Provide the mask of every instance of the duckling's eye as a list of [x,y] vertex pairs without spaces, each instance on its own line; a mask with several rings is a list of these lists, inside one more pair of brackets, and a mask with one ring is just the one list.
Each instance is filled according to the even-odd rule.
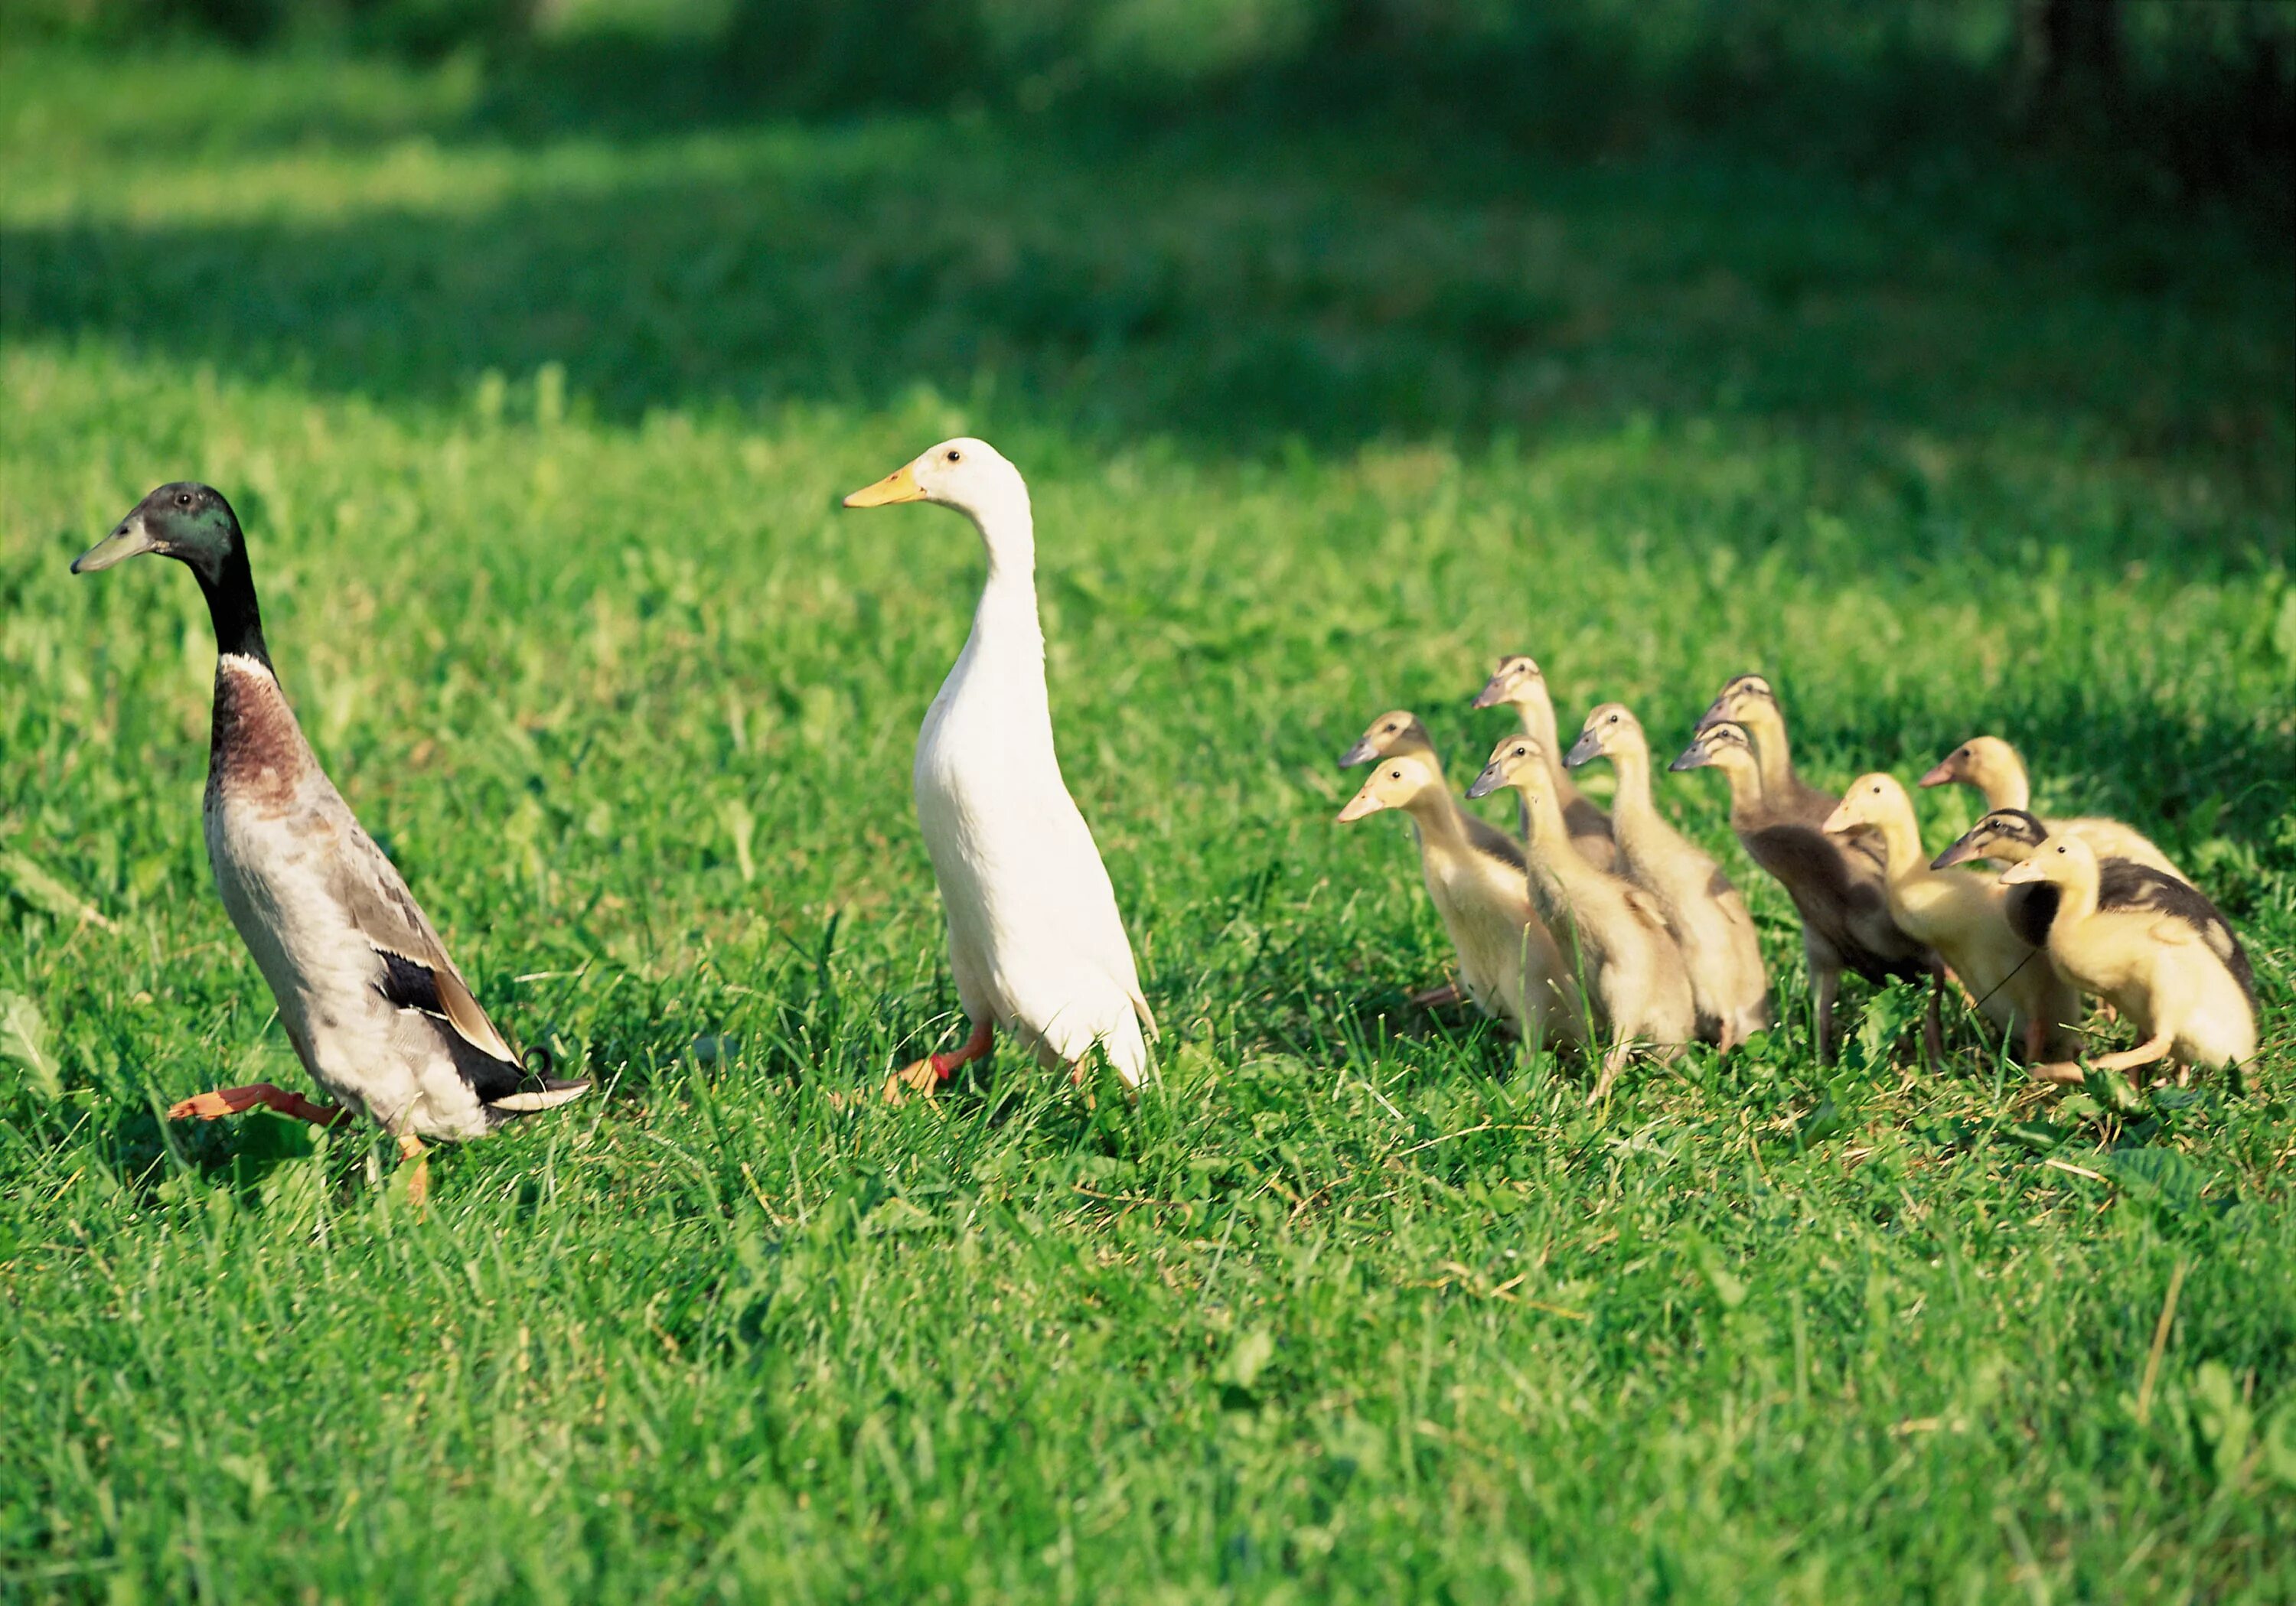
[[1620,717],[1616,712],[1608,717],[1608,723],[1614,724],[1618,723]]
[[2066,848],[2061,845],[2055,851],[2060,856],[2065,855],[2067,851]]
[[962,461],[962,454],[958,449],[951,448],[945,455],[945,460],[952,464]]
[[1390,778],[1398,781],[1404,777],[1399,768],[1390,770]]
[[180,492],[176,499],[179,505],[189,507],[193,500],[190,492]]

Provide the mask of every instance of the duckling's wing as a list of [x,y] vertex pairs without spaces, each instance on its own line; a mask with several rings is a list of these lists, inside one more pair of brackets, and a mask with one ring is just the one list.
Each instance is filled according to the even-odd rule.
[[2098,904],[2103,911],[2158,911],[2184,930],[2182,934],[2201,939],[2252,998],[2254,991],[2252,967],[2234,932],[2211,901],[2188,882],[2146,864],[2123,858],[2109,858],[2100,862]]
[[1660,930],[1672,934],[1673,929],[1661,905],[1641,888],[1629,885],[1623,887],[1625,899],[1629,905]]

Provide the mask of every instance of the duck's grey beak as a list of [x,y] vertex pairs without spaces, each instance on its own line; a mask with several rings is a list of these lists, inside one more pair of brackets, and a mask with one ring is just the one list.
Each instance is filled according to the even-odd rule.
[[1370,736],[1359,740],[1343,753],[1339,761],[1341,767],[1352,767],[1373,760],[1380,755]]
[[1711,761],[1710,753],[1701,742],[1694,742],[1673,760],[1669,766],[1669,772],[1679,773],[1708,766]]
[[1497,766],[1488,766],[1468,788],[1465,795],[1470,799],[1480,799],[1499,789],[1504,783]]
[[1504,701],[1506,689],[1505,677],[1502,676],[1493,676],[1476,696],[1471,705],[1473,709],[1481,709],[1494,706]]
[[1584,731],[1563,757],[1564,767],[1575,769],[1601,756],[1600,738],[1598,732]]
[[1933,870],[1939,870],[1970,862],[1988,856],[1983,848],[1974,840],[1975,833],[1972,832],[1958,840],[1933,859],[1930,867]]
[[104,539],[79,555],[70,564],[70,571],[76,575],[104,569],[135,555],[156,550],[158,544],[140,512],[122,520]]
[[1693,737],[1702,737],[1716,725],[1724,721],[1727,717],[1718,698],[1700,717],[1693,728]]

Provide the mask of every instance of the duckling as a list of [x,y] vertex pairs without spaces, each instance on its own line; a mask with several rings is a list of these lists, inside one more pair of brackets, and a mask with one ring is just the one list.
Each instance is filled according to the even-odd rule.
[[1725,684],[1693,732],[1702,737],[1711,726],[1727,720],[1741,726],[1750,738],[1759,765],[1763,799],[1777,817],[1820,829],[1840,801],[1835,795],[1803,782],[1792,765],[1785,720],[1773,686],[1759,674],[1741,674]]
[[[1342,768],[1357,766],[1391,754],[1416,756],[1423,759],[1439,774],[1442,768],[1424,725],[1410,710],[1390,710],[1373,721],[1360,738],[1340,757]],[[1467,996],[1456,984],[1447,982],[1410,995],[1410,1002],[1415,1006],[1432,1009],[1454,1005]],[[1483,839],[1498,835],[1485,822],[1461,810],[1461,818],[1471,823],[1464,828],[1478,834],[1478,843],[1488,847]]]
[[1347,823],[1390,808],[1405,810],[1414,826],[1427,890],[1456,947],[1465,992],[1486,1012],[1536,1042],[1583,1042],[1583,1020],[1577,989],[1553,937],[1532,905],[1526,886],[1523,851],[1512,839],[1457,805],[1431,752],[1396,751],[1385,755],[1337,819]]
[[[2025,810],[2004,807],[1992,810],[1932,861],[1932,868],[1943,869],[1984,857],[2008,866],[2029,859],[2049,833],[2046,823]],[[2099,856],[2099,907],[2107,911],[2183,907],[2200,896],[2188,883],[2154,867],[2119,857]],[[2005,911],[2019,938],[2037,946],[2044,945],[2060,902],[2058,889],[2045,880],[2006,884],[2005,877]],[[2234,946],[2229,927],[2219,920],[2203,933],[2228,963]]]
[[1515,735],[1502,740],[1467,795],[1477,799],[1506,785],[1524,793],[1530,821],[1526,878],[1533,906],[1566,946],[1570,972],[1580,977],[1598,1028],[1611,1038],[1591,1100],[1597,1102],[1607,1094],[1626,1058],[1639,1045],[1667,1051],[1693,1040],[1698,1024],[1691,984],[1660,907],[1643,889],[1591,865],[1575,850],[1552,778],[1554,764],[1531,738]]
[[[1515,708],[1525,733],[1537,744],[1552,766],[1550,784],[1559,801],[1571,844],[1591,865],[1616,873],[1619,863],[1610,815],[1580,791],[1559,762],[1561,748],[1555,713],[1541,668],[1529,655],[1516,654],[1503,658],[1472,706],[1479,709],[1504,704]],[[1518,827],[1529,832],[1528,803],[1521,803]]]
[[214,1119],[259,1106],[325,1127],[363,1113],[392,1135],[408,1161],[407,1197],[419,1207],[428,1195],[426,1139],[464,1141],[484,1136],[509,1120],[570,1102],[591,1085],[532,1072],[482,1010],[397,870],[362,827],[321,768],[281,689],[264,636],[242,529],[226,497],[209,486],[184,481],[155,488],[102,541],[71,563],[73,573],[96,572],[147,552],[179,560],[192,570],[209,605],[217,648],[209,772],[203,805],[205,836],[221,902],[275,996],[280,1021],[299,1059],[333,1107],[266,1083],[215,1090],[176,1102],[168,1118]]
[[1901,929],[1891,914],[1877,856],[1847,851],[1807,818],[1773,802],[1767,792],[1752,733],[1733,720],[1706,722],[1692,744],[1669,766],[1676,773],[1705,766],[1721,769],[1731,789],[1731,825],[1747,856],[1786,889],[1801,920],[1814,1003],[1816,1039],[1821,1063],[1833,1063],[1834,1053],[1833,1012],[1845,967],[1877,986],[1897,978],[1930,978],[1933,984],[1923,1037],[1932,1061],[1942,1055],[1942,1033],[1937,991],[1942,981],[1942,965],[1932,950]]
[[[2049,835],[2030,857],[2011,865],[2001,879],[2011,886],[2045,882],[2058,889],[2061,902],[2049,930],[2048,951],[2053,963],[2081,989],[2106,999],[2144,1038],[2136,1047],[2093,1060],[2098,1069],[2132,1071],[2167,1057],[2177,1064],[2181,1083],[2194,1066],[2244,1068],[2257,1058],[2258,1038],[2253,979],[2245,954],[2212,904],[2187,885],[2175,907],[2110,911],[2099,907],[2100,870],[2093,849],[2082,836],[2062,832]],[[2037,1066],[2037,1074],[2054,1082],[2082,1080],[2081,1067],[2068,1061]]]
[[972,522],[986,551],[987,569],[969,637],[922,722],[913,771],[914,804],[946,914],[951,970],[971,1031],[961,1049],[924,1057],[889,1077],[882,1092],[888,1102],[934,1089],[963,1065],[988,1055],[1000,1024],[1049,1069],[1066,1067],[1077,1077],[1097,1046],[1128,1090],[1139,1087],[1150,1066],[1144,1034],[1156,1031],[1113,889],[1089,827],[1063,782],[1052,724],[1036,588],[1033,517],[1028,487],[1017,468],[985,441],[964,437],[937,444],[902,468],[843,499],[853,509],[923,501],[952,508]]
[[[1982,734],[1963,743],[1921,777],[1920,785],[1928,788],[1956,782],[1974,786],[1984,796],[1988,810],[2028,810],[2031,791],[2025,766],[2014,749],[2001,738]],[[2102,863],[2118,858],[2151,867],[2189,883],[2189,879],[2154,843],[2129,826],[2101,816],[2045,820],[2047,828],[2081,836]]]
[[1767,976],[1753,922],[1739,893],[1715,862],[1660,817],[1651,798],[1649,750],[1644,729],[1630,710],[1613,701],[1593,709],[1563,764],[1575,769],[1598,758],[1609,758],[1618,776],[1611,818],[1622,874],[1655,899],[1679,947],[1698,1012],[1701,1035],[1725,1051],[1771,1025]]
[[2009,923],[2001,887],[1987,877],[1934,870],[1922,848],[1917,820],[1910,797],[1896,778],[1878,772],[1859,777],[1824,827],[1836,836],[1860,829],[1873,832],[1882,844],[1890,910],[1899,927],[1932,946],[1970,992],[1980,1012],[2005,1032],[2028,1061],[2038,1061],[2070,1042],[2068,1028],[2079,1019],[2080,1001],[2038,950],[2019,938]]

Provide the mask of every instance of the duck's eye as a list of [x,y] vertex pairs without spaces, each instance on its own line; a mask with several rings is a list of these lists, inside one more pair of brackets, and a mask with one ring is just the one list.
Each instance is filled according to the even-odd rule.
[[2055,851],[2060,855],[2064,855],[2067,851],[2066,848],[2061,845]]
[[1618,723],[1620,717],[1618,714],[1614,713],[1608,717],[1608,722],[1611,724]]
[[190,492],[180,492],[176,499],[179,505],[189,507],[193,500]]
[[1402,772],[1398,769],[1390,769],[1390,779],[1400,781],[1403,777]]
[[962,461],[962,454],[958,449],[951,448],[945,455],[945,460],[949,463],[955,463]]

